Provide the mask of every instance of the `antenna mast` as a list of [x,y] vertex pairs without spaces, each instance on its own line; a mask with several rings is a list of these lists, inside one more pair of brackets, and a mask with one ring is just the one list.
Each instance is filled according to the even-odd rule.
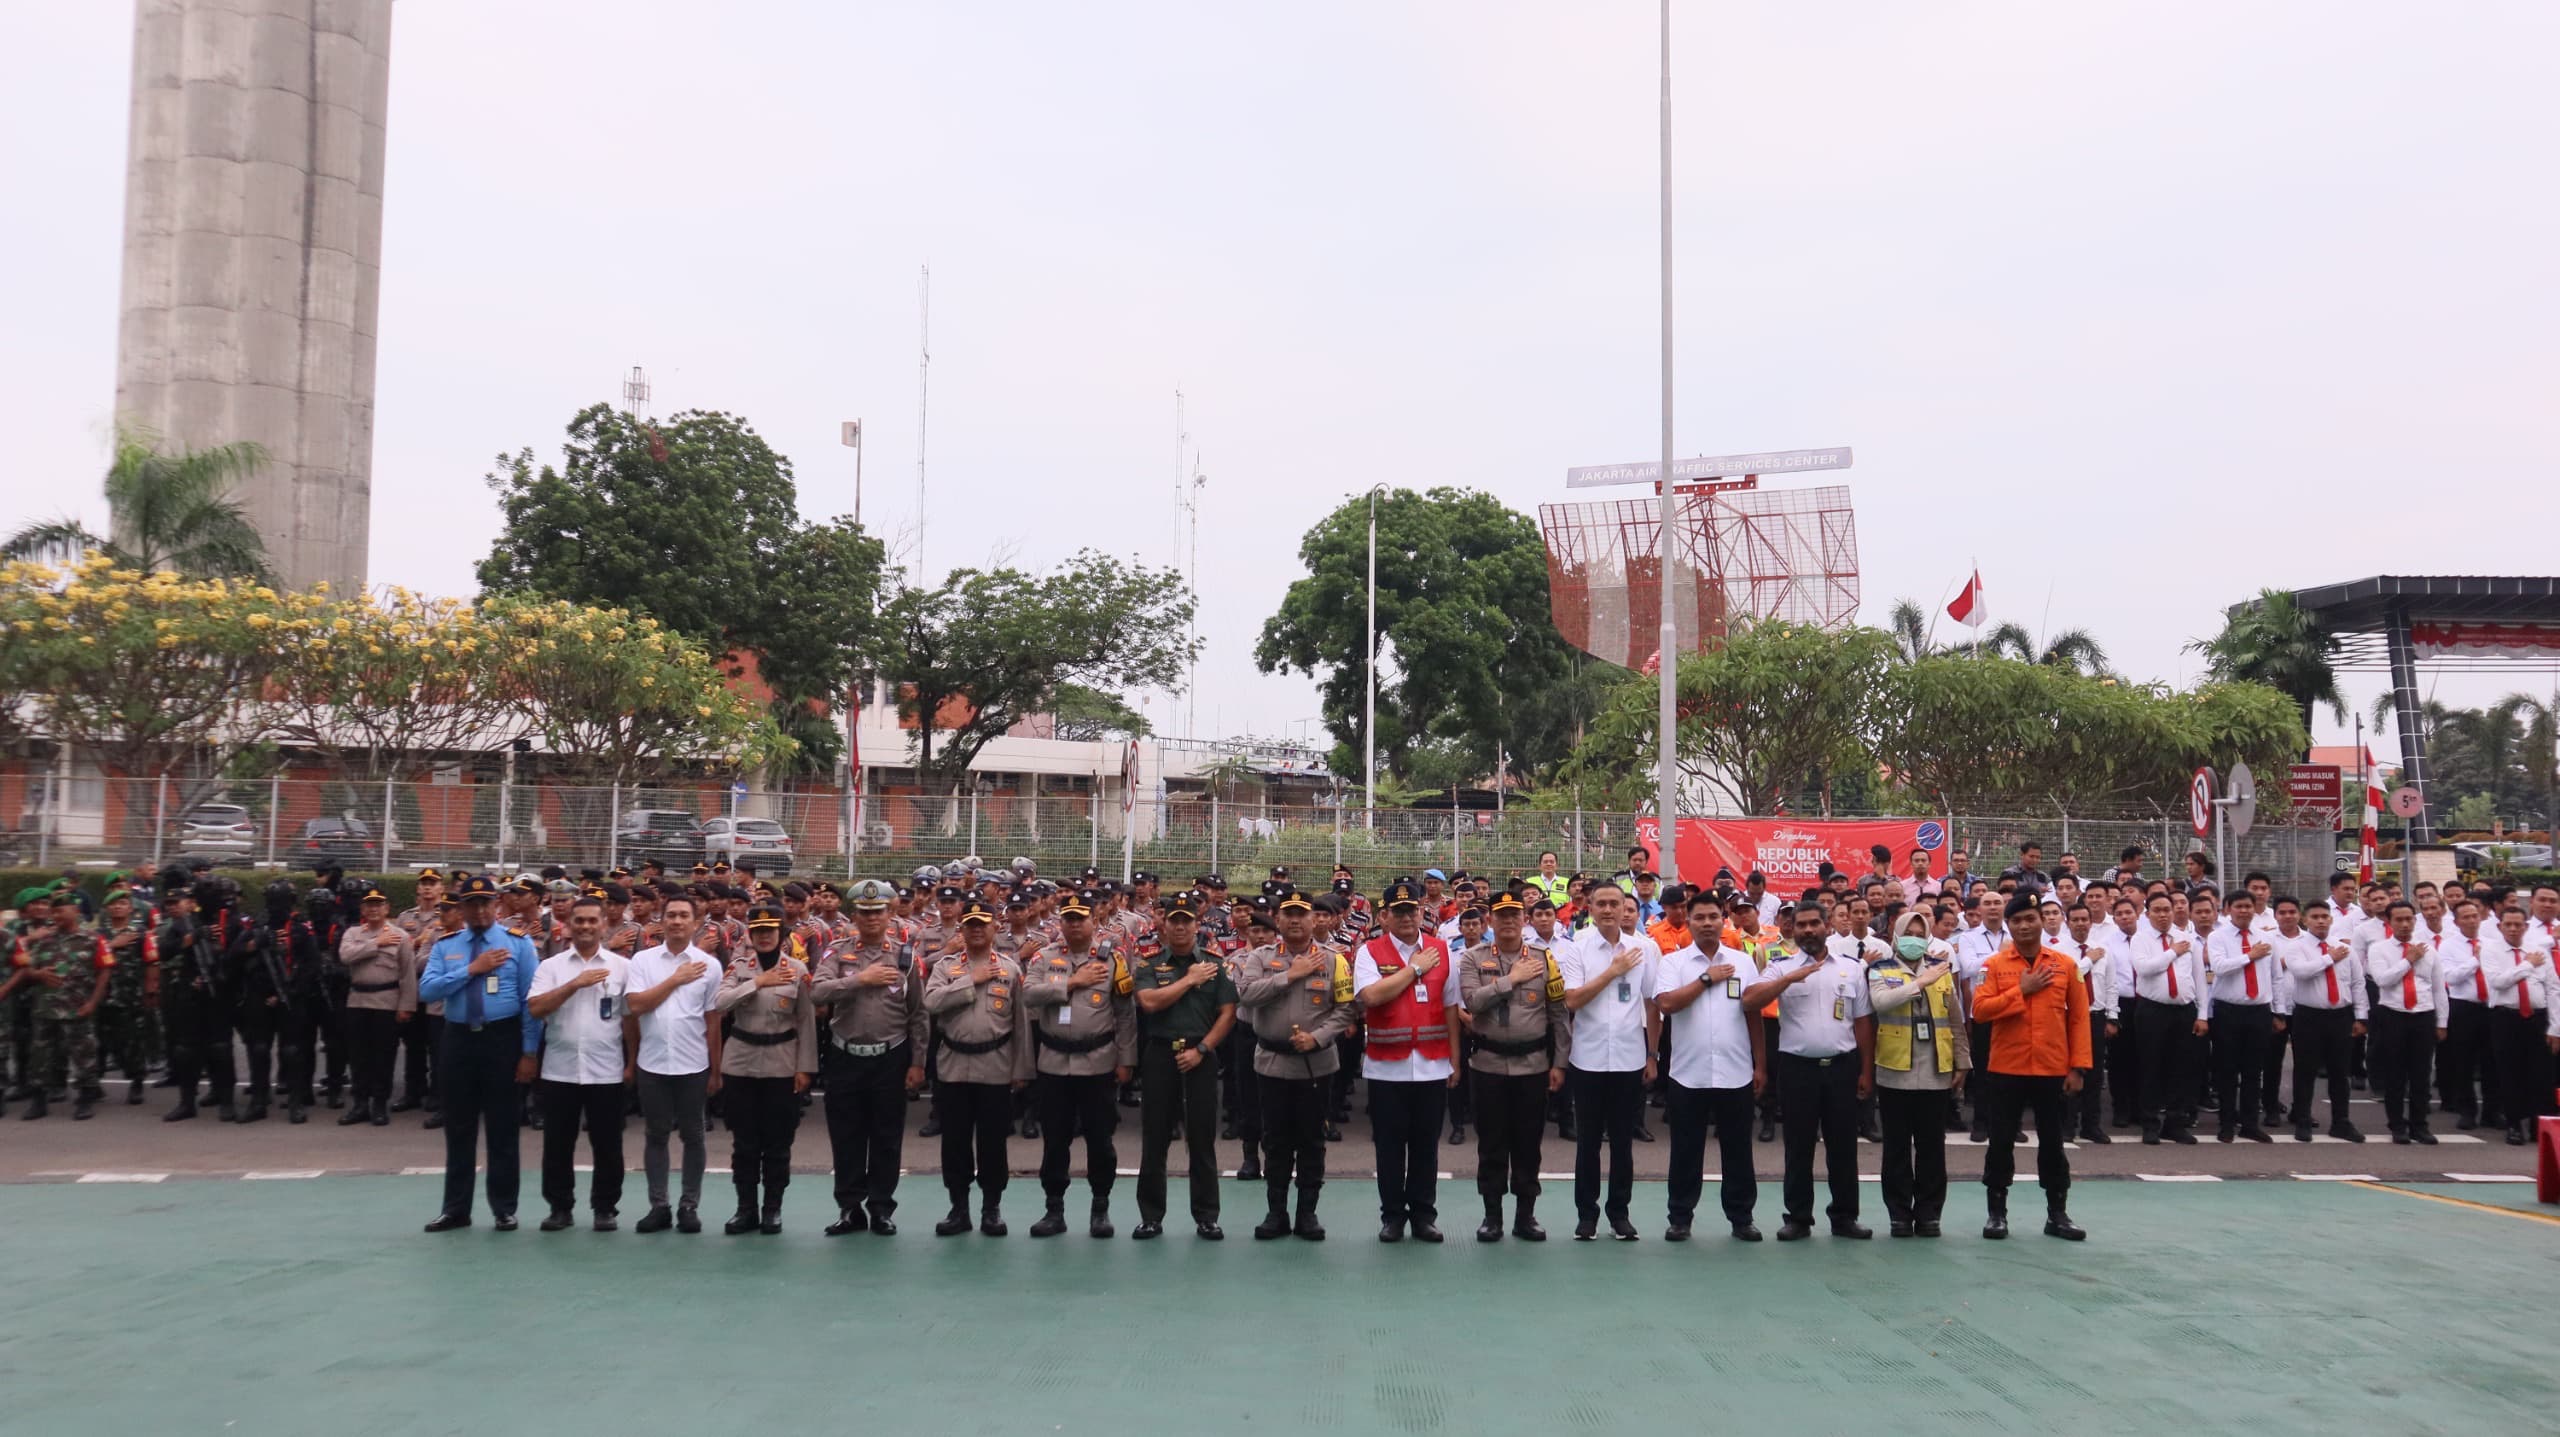
[[926,518],[926,446],[929,394],[929,307],[930,269],[920,265],[919,304],[919,388],[918,507],[915,524],[914,558],[914,582],[919,589],[926,584],[924,545]]

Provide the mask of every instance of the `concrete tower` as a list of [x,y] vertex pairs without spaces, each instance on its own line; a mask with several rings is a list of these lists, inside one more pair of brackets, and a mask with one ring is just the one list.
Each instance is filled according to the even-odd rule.
[[342,593],[363,587],[366,578],[391,0],[137,0],[116,403],[119,419],[154,431],[172,446],[205,447],[248,439],[265,447],[269,461],[239,495],[281,579],[297,588],[325,579]]

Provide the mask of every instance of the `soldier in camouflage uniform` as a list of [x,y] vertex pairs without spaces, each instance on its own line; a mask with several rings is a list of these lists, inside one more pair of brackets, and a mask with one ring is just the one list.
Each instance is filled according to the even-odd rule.
[[116,961],[111,971],[108,998],[97,1019],[103,1058],[114,1060],[128,1081],[127,1105],[143,1103],[149,1068],[161,1053],[157,940],[148,916],[138,912],[131,892],[119,888],[110,890],[99,927]]
[[74,1119],[87,1120],[101,1094],[95,1017],[104,1000],[115,960],[104,937],[84,929],[76,898],[57,894],[50,901],[38,900],[30,918],[49,920],[50,926],[19,940],[13,953],[11,975],[0,987],[0,998],[33,988],[36,994],[30,1060],[31,1096],[22,1120],[40,1119],[48,1113],[48,1086],[57,1065],[64,1065],[75,1100]]

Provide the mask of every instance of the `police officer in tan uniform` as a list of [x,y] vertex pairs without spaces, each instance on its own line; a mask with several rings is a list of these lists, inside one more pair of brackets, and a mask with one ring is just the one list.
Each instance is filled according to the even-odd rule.
[[878,879],[856,883],[851,895],[855,936],[835,942],[816,962],[811,1000],[831,1010],[822,1059],[827,1119],[839,1220],[825,1230],[830,1237],[866,1230],[882,1236],[893,1236],[907,1093],[922,1086],[928,1027],[922,1004],[922,977],[911,946],[889,935],[890,885]]
[[[1253,1230],[1256,1240],[1276,1239],[1294,1232],[1303,1239],[1320,1242],[1325,1234],[1316,1214],[1325,1169],[1325,1120],[1332,1078],[1340,1065],[1335,1040],[1351,1026],[1354,1006],[1350,959],[1315,942],[1313,900],[1292,887],[1272,895],[1279,940],[1238,954],[1231,965],[1239,1017],[1248,1025],[1253,1049],[1253,1100],[1258,1102],[1269,1213]],[[1298,1191],[1294,1221],[1287,1203],[1293,1176]]]
[[940,1058],[937,1094],[943,1110],[942,1159],[944,1184],[952,1199],[951,1212],[935,1227],[936,1236],[953,1236],[969,1231],[968,1194],[974,1179],[983,1200],[978,1230],[993,1238],[1007,1233],[999,1206],[1008,1180],[1006,1139],[1011,1125],[1012,1092],[1026,1085],[1034,1069],[1022,995],[1020,965],[993,950],[995,912],[982,900],[970,899],[961,910],[962,952],[935,961],[925,987],[924,1008],[933,1021]]
[[1457,958],[1461,1006],[1473,1039],[1467,1064],[1475,1092],[1480,1141],[1477,1185],[1487,1212],[1476,1233],[1479,1242],[1496,1242],[1504,1235],[1503,1203],[1506,1193],[1517,1200],[1512,1234],[1526,1241],[1545,1241],[1546,1233],[1535,1217],[1543,1133],[1550,1096],[1561,1089],[1571,1045],[1570,1025],[1563,1014],[1564,980],[1548,951],[1528,943],[1522,929],[1526,908],[1517,893],[1504,892],[1491,900],[1491,939]]
[[1129,1078],[1137,1058],[1137,1025],[1130,972],[1110,941],[1096,939],[1091,897],[1073,892],[1060,905],[1061,936],[1057,944],[1039,947],[1023,960],[1023,998],[1036,1051],[1035,1101],[1043,1143],[1040,1179],[1046,1203],[1044,1216],[1029,1229],[1033,1238],[1053,1236],[1066,1230],[1064,1206],[1074,1134],[1081,1125],[1092,1202],[1088,1233],[1098,1239],[1114,1235],[1108,1205],[1117,1169],[1115,1087]]
[[725,1015],[726,1028],[720,1051],[724,1118],[734,1137],[731,1170],[739,1201],[737,1213],[723,1226],[726,1234],[780,1234],[782,1196],[790,1181],[790,1153],[801,1115],[798,1101],[817,1066],[815,1003],[810,996],[811,973],[783,945],[784,912],[778,905],[759,905],[748,915],[748,951],[732,960],[714,998],[714,1008]]

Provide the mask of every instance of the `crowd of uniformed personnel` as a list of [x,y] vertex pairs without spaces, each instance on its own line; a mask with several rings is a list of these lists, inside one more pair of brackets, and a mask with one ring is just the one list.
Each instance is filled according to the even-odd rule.
[[[773,883],[728,866],[516,875],[421,872],[410,909],[335,871],[267,884],[255,909],[230,878],[176,868],[141,889],[115,875],[98,907],[72,883],[21,892],[5,984],[22,1117],[48,1116],[57,1090],[87,1119],[113,1065],[138,1104],[156,1060],[176,1098],[165,1118],[305,1122],[315,1106],[374,1127],[413,1107],[446,1132],[449,1174],[434,1231],[469,1225],[485,1132],[487,1200],[501,1229],[516,1226],[519,1124],[540,1129],[544,1229],[572,1226],[578,1139],[588,1141],[592,1225],[618,1227],[627,1114],[643,1117],[647,1231],[698,1231],[706,1130],[715,1115],[732,1133],[733,1233],[777,1232],[803,1108],[823,1106],[838,1235],[894,1232],[908,1106],[927,1091],[949,1208],[936,1233],[1003,1235],[1009,1135],[1040,1140],[1038,1238],[1061,1234],[1080,1154],[1095,1237],[1110,1237],[1120,1109],[1139,1109],[1138,1239],[1162,1234],[1173,1145],[1183,1145],[1194,1231],[1221,1238],[1217,1137],[1240,1138],[1269,1203],[1255,1237],[1317,1239],[1326,1154],[1365,1084],[1384,1241],[1438,1241],[1438,1151],[1476,1132],[1482,1240],[1539,1240],[1540,1155],[1549,1125],[1574,1146],[1575,1237],[1633,1239],[1631,1141],[1652,1141],[1650,1106],[1670,1127],[1671,1240],[1689,1237],[1711,1138],[1721,1149],[1720,1207],[1736,1238],[1758,1241],[1751,1145],[1784,1136],[1783,1242],[1813,1232],[1814,1152],[1825,1149],[1831,1233],[1861,1239],[1854,1142],[1884,1143],[1883,1196],[1895,1237],[1939,1235],[1949,1129],[1986,1141],[1987,1237],[2004,1237],[2012,1150],[2033,1118],[2050,1234],[2073,1239],[2066,1140],[2110,1142],[2100,1094],[2146,1142],[2191,1141],[2201,1113],[2217,1116],[2222,1141],[2312,1136],[2316,1081],[2326,1078],[2331,1134],[2358,1141],[2346,1095],[2371,1078],[2396,1142],[2431,1142],[2430,1109],[2521,1135],[2550,1106],[2560,890],[2336,884],[2329,902],[2303,904],[2253,873],[2225,897],[2199,854],[2181,880],[2145,879],[2137,850],[2102,877],[2042,869],[2033,846],[1997,877],[1895,870],[1882,849],[1865,875],[1830,872],[1788,903],[1758,874],[1663,886],[1636,850],[1621,875],[1562,877],[1552,857],[1505,884],[1435,869],[1364,896],[1348,868],[1307,889],[1279,867],[1248,897],[1212,873],[1167,894],[1153,874],[1044,880],[1030,861],[918,868],[909,882]],[[2288,1045],[2295,1070],[2289,1108],[2278,1085]]]

